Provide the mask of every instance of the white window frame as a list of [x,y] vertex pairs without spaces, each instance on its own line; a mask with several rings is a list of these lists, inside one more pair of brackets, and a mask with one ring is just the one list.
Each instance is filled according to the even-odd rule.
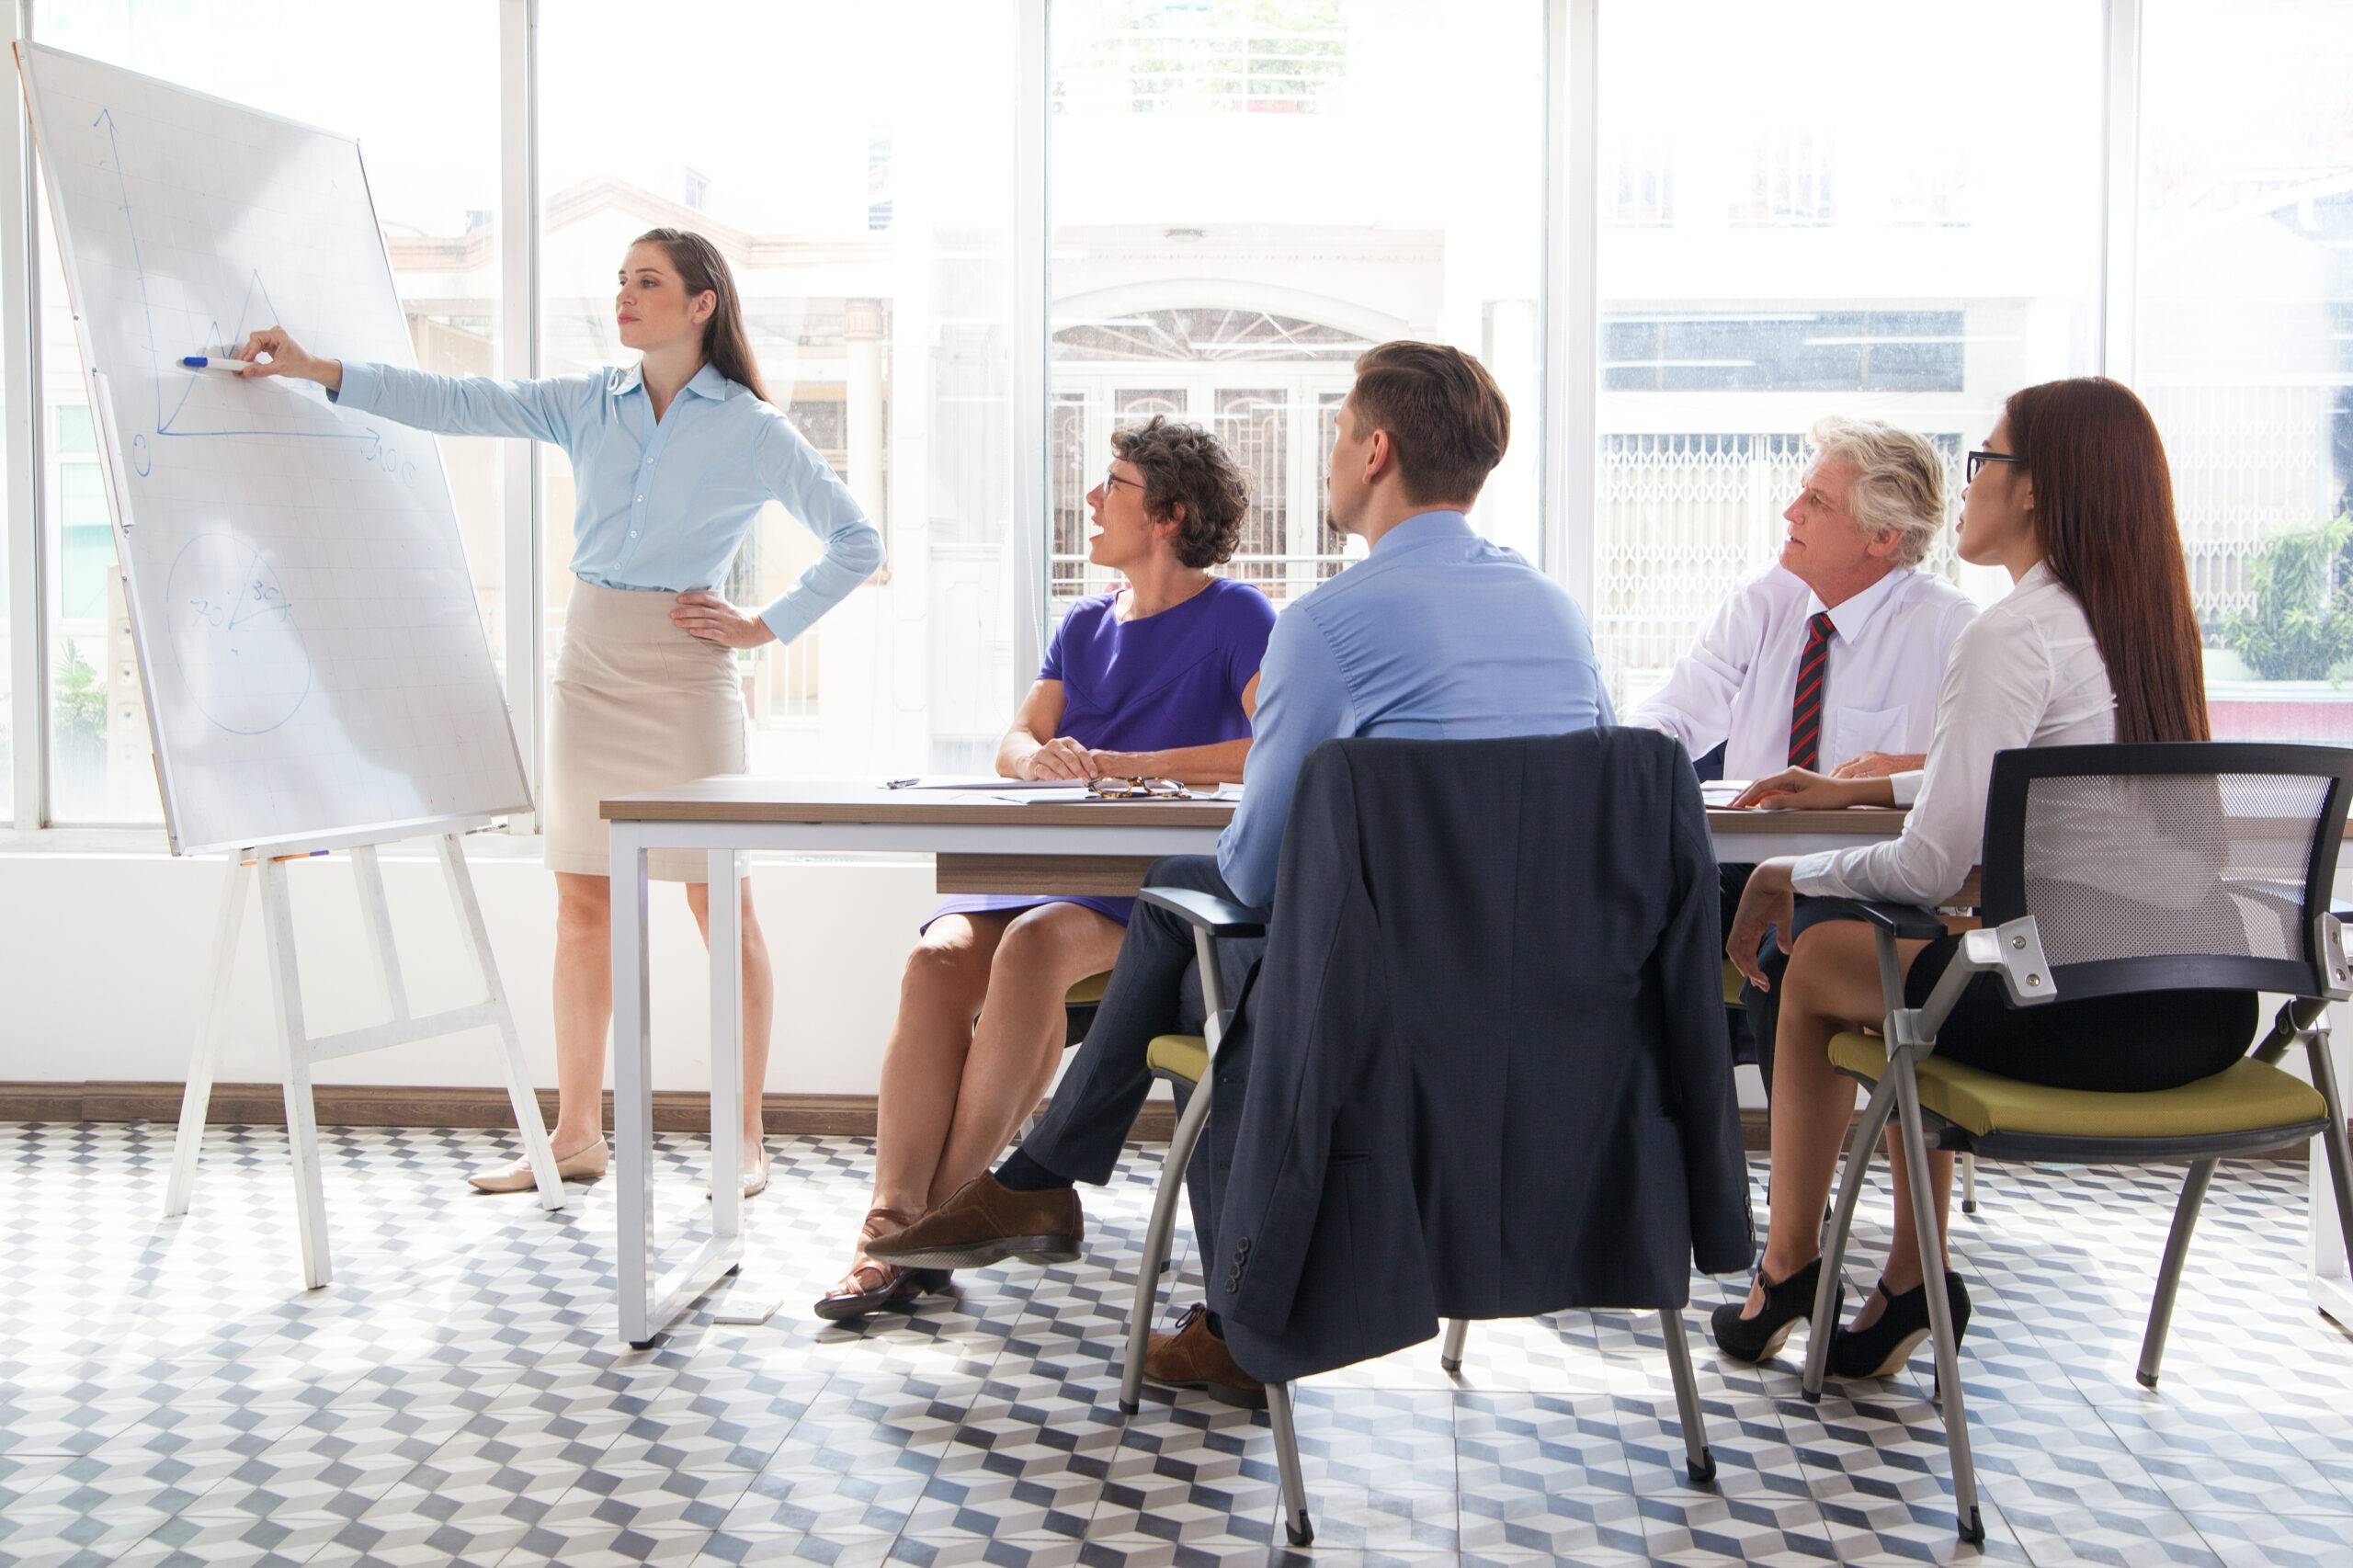
[[[1541,545],[1545,567],[1588,606],[1593,585],[1600,351],[1596,268],[1599,212],[1597,85],[1602,68],[1604,8],[1641,0],[1527,0],[1544,8],[1546,47],[1542,274]],[[0,373],[6,381],[0,454],[5,454],[14,842],[35,845],[50,835],[48,649],[51,623],[42,547],[46,457],[40,384],[38,233],[30,142],[20,94],[0,134]],[[1015,262],[1021,280],[1015,324],[1013,578],[1021,596],[1012,665],[1016,700],[1039,664],[1048,626],[1050,396],[1087,373],[1082,365],[1050,366],[1051,0],[1001,0],[1016,7]],[[539,0],[500,0],[501,161],[499,368],[506,375],[531,376],[540,369]],[[2130,379],[2136,310],[2142,0],[2103,0],[2102,202],[2095,370]],[[540,781],[546,653],[542,457],[532,443],[510,443],[503,473],[508,696],[530,779]],[[9,40],[33,37],[37,0],[4,0]],[[1313,494],[1314,475],[1291,475],[1300,495]]]

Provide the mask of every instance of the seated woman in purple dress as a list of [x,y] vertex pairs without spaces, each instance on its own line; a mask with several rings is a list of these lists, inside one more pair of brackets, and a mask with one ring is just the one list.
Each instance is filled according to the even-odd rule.
[[[1157,777],[1208,785],[1242,778],[1260,665],[1276,612],[1256,588],[1210,574],[1236,551],[1248,499],[1245,477],[1212,436],[1199,426],[1158,418],[1113,437],[1114,461],[1087,499],[1094,526],[1088,560],[1125,576],[1120,591],[1078,602],[1057,631],[1038,678],[1001,742],[996,769],[1007,778],[1086,780],[1098,777]],[[874,1194],[851,1268],[814,1306],[820,1318],[849,1319],[937,1287],[946,1276],[870,1260],[863,1244],[898,1231],[989,1165],[1049,1086],[1065,1042],[1064,994],[1075,982],[1113,967],[1133,901],[1086,897],[994,895],[949,898],[928,920],[908,961],[881,1080]]]

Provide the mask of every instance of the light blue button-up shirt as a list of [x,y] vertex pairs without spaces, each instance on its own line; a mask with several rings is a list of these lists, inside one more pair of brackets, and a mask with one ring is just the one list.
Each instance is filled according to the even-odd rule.
[[1585,617],[1565,590],[1515,552],[1480,537],[1460,511],[1430,511],[1407,518],[1384,533],[1365,559],[1297,600],[1279,615],[1265,653],[1242,802],[1218,846],[1220,871],[1237,898],[1254,906],[1269,903],[1275,889],[1283,828],[1303,759],[1324,740],[1358,736],[1472,739],[1563,733],[1615,722]]
[[780,642],[790,642],[880,567],[884,557],[880,535],[834,471],[779,412],[707,364],[687,383],[657,423],[639,368],[529,381],[449,377],[373,363],[346,362],[336,402],[415,427],[442,433],[527,437],[561,446],[574,465],[576,499],[572,571],[584,581],[607,587],[673,593],[718,589],[763,504],[774,498],[825,545],[824,553],[793,586],[758,612]]

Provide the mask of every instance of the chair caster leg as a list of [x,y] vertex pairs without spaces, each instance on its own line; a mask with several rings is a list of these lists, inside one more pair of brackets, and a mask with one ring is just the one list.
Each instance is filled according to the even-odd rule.
[[1707,1485],[1715,1480],[1717,1473],[1717,1465],[1711,1449],[1703,1449],[1698,1461],[1687,1460],[1687,1473],[1691,1483],[1696,1486]]
[[1959,1536],[1962,1541],[1974,1545],[1982,1545],[1986,1538],[1978,1507],[1972,1506],[1966,1517],[1960,1521]]
[[1311,1546],[1313,1540],[1313,1533],[1311,1522],[1303,1511],[1296,1520],[1285,1519],[1285,1528],[1288,1540],[1290,1545],[1297,1548],[1305,1548]]

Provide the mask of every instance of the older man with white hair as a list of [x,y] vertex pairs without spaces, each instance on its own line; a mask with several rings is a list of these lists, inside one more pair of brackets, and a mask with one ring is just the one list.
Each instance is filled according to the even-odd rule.
[[[1777,563],[1745,580],[1717,611],[1662,689],[1628,711],[1624,722],[1647,724],[1677,737],[1696,760],[1722,744],[1724,778],[1752,780],[1796,765],[1847,776],[1889,773],[1917,767],[1928,742],[1946,654],[1977,610],[1952,585],[1918,570],[1945,522],[1944,463],[1933,445],[1918,435],[1873,421],[1833,416],[1813,427],[1814,452],[1799,495],[1783,514],[1789,528]],[[1722,867],[1726,928],[1750,867]],[[1760,1064],[1770,1070],[1769,1026],[1756,1030]]]

